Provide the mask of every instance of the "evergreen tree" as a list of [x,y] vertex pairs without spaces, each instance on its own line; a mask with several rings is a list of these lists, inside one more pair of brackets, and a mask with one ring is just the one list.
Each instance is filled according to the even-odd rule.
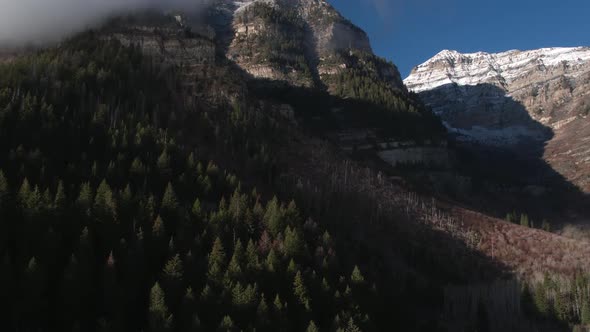
[[352,273],[350,278],[353,283],[356,284],[360,284],[364,283],[364,277],[360,271],[360,269],[355,264],[355,266]]
[[161,207],[162,211],[169,214],[171,216],[176,216],[176,212],[177,212],[179,207],[178,202],[178,200],[175,192],[171,183],[169,182],[166,187],[162,200]]
[[264,294],[261,294],[260,300],[257,309],[256,313],[257,315],[257,319],[260,326],[264,326],[268,325],[269,321],[269,311],[268,306],[265,299]]
[[284,229],[284,220],[283,213],[279,204],[278,200],[275,196],[270,202],[268,202],[264,216],[264,221],[267,227],[271,234],[275,236]]
[[345,329],[345,332],[361,332],[361,330],[355,323],[352,317],[350,318],[349,319],[347,325]]
[[188,287],[183,298],[182,303],[179,320],[180,320],[180,330],[185,331],[198,330],[201,324],[196,311],[197,303],[195,298],[191,287]]
[[192,206],[191,212],[196,221],[202,221],[203,217],[203,213],[200,200],[197,197],[194,202]]
[[301,233],[296,229],[292,229],[288,226],[285,231],[284,249],[285,253],[288,257],[293,257],[299,255],[303,248],[302,237]]
[[242,267],[244,264],[245,256],[243,247],[241,241],[238,240],[234,248],[234,252],[228,266],[228,272],[231,278],[235,279],[240,277],[243,271]]
[[95,198],[93,207],[95,215],[98,221],[103,222],[107,220],[115,221],[117,217],[116,212],[117,210],[116,205],[111,188],[104,179],[99,186]]
[[157,163],[158,170],[159,170],[161,175],[165,177],[170,176],[171,171],[170,168],[170,157],[166,149],[164,149],[158,158]]
[[235,327],[233,321],[230,316],[224,316],[219,325],[218,330],[220,332],[230,332],[235,330]]
[[165,302],[164,292],[157,281],[151,289],[150,294],[150,301],[148,311],[148,321],[149,331],[162,332],[171,331],[173,322],[173,316],[169,312]]
[[520,225],[526,227],[530,227],[530,225],[529,218],[527,214],[521,214],[520,223]]
[[306,330],[306,332],[319,332],[319,330],[313,321],[310,321],[310,322]]
[[170,280],[180,281],[183,277],[183,265],[181,260],[179,254],[177,254],[167,261],[163,270],[163,275],[165,279]]
[[266,260],[266,267],[268,271],[272,272],[276,272],[276,271],[279,267],[280,263],[279,259],[274,250],[275,249],[271,249],[268,254]]
[[297,299],[299,303],[301,303],[305,308],[308,312],[311,309],[310,304],[310,299],[308,293],[307,287],[305,285],[302,275],[300,271],[299,270],[295,276],[293,284],[293,293]]
[[18,200],[22,207],[26,209],[29,208],[30,202],[29,204],[32,191],[29,182],[27,178],[25,178],[22,183],[19,190],[18,195]]
[[158,215],[153,223],[152,228],[152,235],[154,239],[158,240],[163,240],[166,236],[166,231],[165,227],[164,222],[160,216]]
[[208,273],[209,278],[220,283],[222,274],[222,270],[225,265],[226,257],[225,251],[220,238],[216,238],[214,242],[210,253],[208,257],[208,264],[209,268]]
[[246,250],[246,259],[247,263],[246,264],[247,270],[251,273],[258,270],[258,269],[260,265],[258,253],[257,254],[256,248],[252,239],[249,239]]
[[80,210],[82,212],[87,215],[89,215],[93,202],[93,198],[94,196],[91,188],[90,183],[86,182],[87,183],[83,183],[80,189],[80,192],[76,201],[76,204]]
[[60,180],[58,184],[56,194],[53,203],[58,213],[62,214],[64,213],[66,209],[67,199],[65,193],[65,191],[63,181]]

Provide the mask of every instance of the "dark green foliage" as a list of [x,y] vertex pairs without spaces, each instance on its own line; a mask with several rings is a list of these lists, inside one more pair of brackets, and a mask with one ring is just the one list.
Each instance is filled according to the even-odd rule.
[[357,265],[355,266],[350,278],[352,282],[356,284],[360,284],[364,283],[365,279]]
[[111,188],[107,183],[106,180],[103,180],[98,187],[96,195],[94,200],[93,211],[96,217],[99,222],[108,221],[115,221],[117,217],[116,210],[117,212],[116,205]]
[[311,302],[309,297],[307,288],[304,282],[301,272],[298,270],[293,282],[293,293],[300,304],[304,306],[307,311],[311,310]]
[[529,218],[527,214],[521,214],[520,219],[520,225],[526,227],[530,227],[530,223]]
[[159,332],[172,331],[173,316],[169,313],[168,308],[165,303],[165,299],[163,290],[158,283],[155,283],[150,292],[150,300],[148,317],[149,325],[149,331]]
[[306,332],[319,332],[319,330],[313,321],[310,321],[309,325],[306,330]]
[[[374,249],[358,246],[347,215],[324,221],[299,199],[295,205],[292,192],[276,184],[279,168],[277,147],[285,140],[285,128],[258,108],[259,102],[237,101],[233,104],[206,97],[183,98],[176,66],[160,65],[159,60],[143,56],[136,46],[126,47],[91,33],[0,67],[0,203],[10,219],[2,218],[0,292],[11,308],[0,312],[3,323],[20,331],[184,331],[245,330],[279,331],[330,330],[334,321],[344,330],[388,330],[416,320],[404,316],[403,307],[417,308],[424,297],[417,296],[418,284],[428,284],[427,280],[412,273],[390,273]],[[225,96],[237,79],[229,69],[217,69],[205,79],[195,80],[197,94],[214,86]],[[322,206],[323,199],[315,202],[319,210],[340,210]],[[379,292],[366,291],[373,283]]]

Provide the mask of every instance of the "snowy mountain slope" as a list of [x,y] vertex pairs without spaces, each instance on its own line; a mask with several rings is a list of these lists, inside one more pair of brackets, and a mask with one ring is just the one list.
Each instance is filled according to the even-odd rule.
[[555,68],[567,67],[573,76],[579,74],[578,68],[582,67],[590,61],[590,48],[583,47],[575,48],[547,48],[529,51],[522,51],[514,50],[494,54],[481,52],[468,54],[462,54],[456,51],[444,50],[429,60],[415,68],[405,82],[409,89],[417,93],[430,90],[447,84],[474,85],[488,83],[512,89],[514,85],[518,85],[526,75],[535,72],[545,72],[549,73]]
[[528,142],[547,142],[544,157],[554,168],[589,192],[590,190],[590,151],[578,145],[590,136],[590,126],[586,126],[590,109],[590,48],[585,47],[569,48],[549,48],[527,51],[514,50],[495,54],[481,52],[468,54],[445,50],[415,68],[404,82],[410,90],[416,92],[442,119],[451,132],[456,134],[458,140],[498,147],[513,147]]

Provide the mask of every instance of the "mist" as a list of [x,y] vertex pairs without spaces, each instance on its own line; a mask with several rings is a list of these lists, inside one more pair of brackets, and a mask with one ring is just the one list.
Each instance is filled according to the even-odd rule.
[[110,16],[148,9],[195,11],[202,10],[210,0],[0,0],[0,44],[14,46],[20,46],[28,44],[44,44],[57,41],[89,28],[95,27]]

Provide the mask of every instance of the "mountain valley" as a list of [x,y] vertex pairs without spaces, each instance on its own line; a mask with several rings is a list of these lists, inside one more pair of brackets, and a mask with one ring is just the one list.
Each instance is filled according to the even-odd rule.
[[[590,49],[580,48],[465,55],[446,50],[414,70],[404,83],[396,66],[374,54],[367,35],[324,0],[215,0],[205,12],[145,11],[113,17],[98,28],[78,34],[58,44],[26,52],[6,52],[0,63],[0,227],[0,293],[4,299],[0,319],[10,331],[392,331],[567,331],[590,324],[590,243],[581,236],[563,236],[558,218],[569,211],[584,219],[583,203],[589,189],[590,160],[585,147],[590,90]],[[569,193],[550,204],[552,195]]]

